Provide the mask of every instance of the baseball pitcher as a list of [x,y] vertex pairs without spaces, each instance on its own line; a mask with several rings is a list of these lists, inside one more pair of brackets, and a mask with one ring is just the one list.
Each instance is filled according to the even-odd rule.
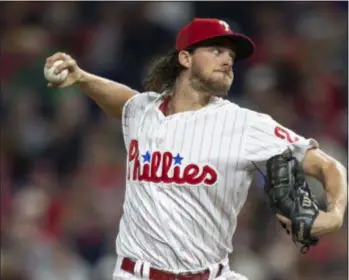
[[[47,59],[45,68],[50,69],[56,61],[63,61],[52,71],[57,75],[68,69],[69,73],[63,81],[49,82],[48,86],[62,88],[75,84],[101,107],[110,116],[121,118],[127,157],[126,191],[120,228],[116,241],[117,260],[113,279],[247,279],[229,267],[227,255],[233,251],[232,238],[237,226],[237,217],[244,204],[255,170],[263,173],[265,177],[265,193],[275,214],[294,242],[299,243],[304,251],[317,244],[319,237],[339,229],[342,224],[347,201],[346,170],[342,165],[321,150],[315,140],[305,138],[284,127],[269,116],[239,106],[225,99],[234,78],[233,64],[252,55],[256,46],[249,37],[233,32],[227,23],[218,19],[196,18],[178,32],[174,49],[154,63],[150,68],[144,84],[146,92],[140,93],[122,84],[105,79],[83,71],[72,57],[64,53],[57,53]],[[330,203],[326,212],[320,209],[312,195],[305,179],[306,175],[313,176],[322,182],[330,198]]]

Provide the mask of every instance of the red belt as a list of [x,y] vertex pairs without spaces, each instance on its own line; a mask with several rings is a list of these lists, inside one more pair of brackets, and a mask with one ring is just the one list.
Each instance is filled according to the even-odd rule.
[[[194,280],[207,280],[209,279],[210,271],[207,269],[203,271],[197,273],[191,274],[176,274],[156,269],[152,268],[150,268],[149,275],[149,279],[154,280],[189,280],[187,279]],[[136,263],[130,259],[124,257],[121,265],[121,269],[128,272],[135,275],[134,270]],[[216,276],[214,277],[217,277],[221,275],[223,267],[223,265],[219,264],[219,269]],[[141,277],[142,275],[143,265],[142,263],[141,270]]]

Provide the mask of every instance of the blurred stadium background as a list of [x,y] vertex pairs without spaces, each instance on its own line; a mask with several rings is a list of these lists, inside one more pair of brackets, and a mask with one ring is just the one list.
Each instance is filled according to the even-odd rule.
[[[257,44],[257,52],[248,62],[236,66],[236,79],[228,97],[236,103],[269,114],[284,125],[307,137],[314,137],[326,151],[347,166],[348,109],[347,74],[347,32],[348,2],[165,2],[4,2],[0,3],[1,19],[1,56],[0,60],[1,90],[1,280],[101,280],[110,279],[115,261],[114,242],[122,209],[124,190],[124,165],[125,153],[119,121],[107,118],[87,97],[76,89],[54,90],[46,88],[43,72],[45,58],[57,51],[64,51],[76,58],[82,68],[92,72],[127,84],[139,90],[149,61],[172,46],[178,29],[193,17],[217,17],[227,21],[235,31],[243,32],[253,37]],[[276,222],[264,200],[261,179],[257,177],[250,190],[248,201],[240,217],[237,232],[234,238],[235,252],[231,257],[231,267],[254,280],[347,280],[347,222],[338,233],[324,237],[315,249],[303,256]]]

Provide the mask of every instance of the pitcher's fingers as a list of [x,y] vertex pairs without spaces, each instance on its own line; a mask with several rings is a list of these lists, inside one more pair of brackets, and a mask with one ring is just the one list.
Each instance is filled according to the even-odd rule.
[[47,84],[48,87],[54,89],[64,88],[64,83],[51,83],[51,82]]
[[56,74],[58,74],[62,71],[66,69],[70,70],[68,71],[73,71],[76,65],[76,64],[75,60],[71,59],[65,61],[64,62],[57,66],[56,70],[55,71]]
[[71,58],[70,56],[65,53],[61,52],[59,52],[55,53],[55,54],[51,56],[46,59],[46,67],[49,68],[52,66],[55,61],[60,60],[67,61],[65,60],[70,60]]

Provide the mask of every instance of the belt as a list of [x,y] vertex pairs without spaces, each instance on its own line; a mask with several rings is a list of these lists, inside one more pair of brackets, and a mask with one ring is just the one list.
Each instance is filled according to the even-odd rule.
[[[150,268],[149,273],[149,279],[154,280],[204,280],[208,280],[210,275],[210,270],[208,269],[202,271],[197,273],[189,274],[176,274],[169,272],[164,271],[153,268]],[[128,272],[135,275],[134,271],[136,263],[130,259],[128,258],[123,258],[122,264],[121,265],[121,269]],[[222,264],[219,264],[219,268],[216,277],[220,276],[222,272],[223,266]],[[143,269],[143,265],[142,263],[141,270],[141,277],[142,275]]]

